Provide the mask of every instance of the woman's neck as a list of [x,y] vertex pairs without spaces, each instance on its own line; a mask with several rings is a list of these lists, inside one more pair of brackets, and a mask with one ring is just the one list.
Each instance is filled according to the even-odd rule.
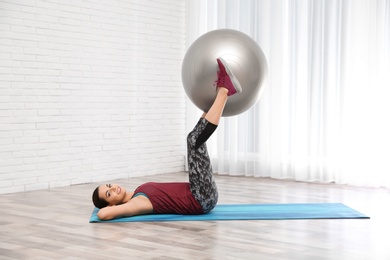
[[122,204],[129,202],[134,194],[134,193],[135,192],[131,191],[132,192],[126,191],[126,194],[124,198],[123,199]]

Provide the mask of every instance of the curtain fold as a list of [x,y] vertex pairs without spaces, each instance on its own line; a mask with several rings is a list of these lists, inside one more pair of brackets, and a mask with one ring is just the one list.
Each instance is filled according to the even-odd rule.
[[[260,100],[249,110],[237,116],[223,119],[217,131],[207,143],[214,170],[220,174],[225,174],[325,182],[381,187],[390,187],[390,168],[387,162],[390,157],[390,117],[390,0],[289,0],[215,0],[186,1],[188,16],[187,33],[188,46],[199,36],[214,29],[227,28],[239,30],[249,35],[260,45],[266,56],[269,68],[268,80]],[[192,127],[201,112],[188,102],[188,129]]]

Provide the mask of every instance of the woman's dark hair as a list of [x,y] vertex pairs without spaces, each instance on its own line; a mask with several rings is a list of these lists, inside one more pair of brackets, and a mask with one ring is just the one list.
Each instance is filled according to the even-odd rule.
[[92,195],[92,200],[95,206],[96,207],[100,209],[105,207],[109,205],[108,204],[106,200],[100,198],[99,195],[99,185],[94,191]]

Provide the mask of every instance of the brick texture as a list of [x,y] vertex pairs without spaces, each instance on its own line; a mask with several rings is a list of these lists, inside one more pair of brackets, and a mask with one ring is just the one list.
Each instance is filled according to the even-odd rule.
[[127,1],[115,1],[0,0],[0,194],[72,185],[81,183],[98,182],[122,178],[180,171],[184,169],[185,145],[185,95],[181,86],[180,71],[181,61],[185,51],[185,0]]

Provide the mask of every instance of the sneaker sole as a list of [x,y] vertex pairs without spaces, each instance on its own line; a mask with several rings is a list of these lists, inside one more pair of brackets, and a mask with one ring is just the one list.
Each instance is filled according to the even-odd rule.
[[218,58],[224,66],[225,68],[226,73],[228,74],[230,78],[237,93],[241,93],[242,92],[242,88],[240,82],[238,80],[232,72],[229,67],[227,63],[224,59],[220,58]]

